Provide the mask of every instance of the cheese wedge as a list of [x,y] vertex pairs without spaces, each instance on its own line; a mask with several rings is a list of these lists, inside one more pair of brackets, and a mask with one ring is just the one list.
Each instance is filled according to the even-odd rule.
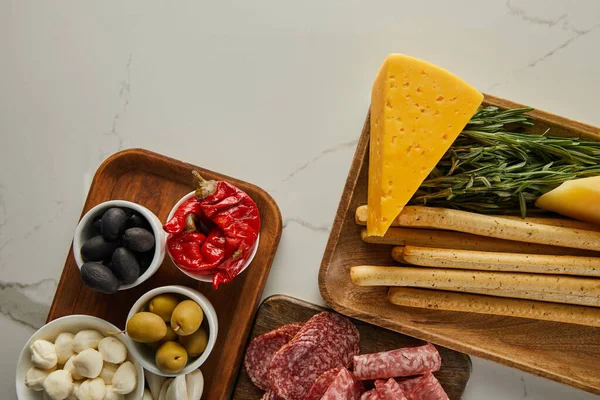
[[568,181],[551,191],[544,194],[536,200],[536,206],[543,209],[556,212],[566,216],[593,223],[600,224],[600,176],[595,177],[583,178]]
[[374,236],[383,236],[394,219],[408,202],[477,110],[483,99],[483,95],[458,77],[439,67],[421,60],[400,54],[390,54],[380,68],[373,86],[370,113],[370,137],[367,233]]

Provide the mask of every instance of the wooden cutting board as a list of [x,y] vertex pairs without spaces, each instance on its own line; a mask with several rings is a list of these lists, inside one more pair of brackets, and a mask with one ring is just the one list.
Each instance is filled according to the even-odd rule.
[[165,223],[169,212],[181,197],[193,190],[192,169],[199,170],[206,179],[226,180],[248,193],[258,206],[261,217],[261,235],[258,250],[250,266],[230,283],[220,286],[218,290],[213,289],[211,283],[200,282],[186,276],[166,257],[158,271],[147,281],[134,288],[108,295],[93,291],[83,285],[71,249],[68,255],[48,317],[48,321],[71,314],[87,314],[104,319],[121,328],[125,327],[126,317],[132,305],[142,294],[156,287],[170,285],[184,285],[195,289],[206,295],[215,308],[219,322],[219,333],[214,349],[202,368],[205,380],[204,400],[221,400],[227,398],[231,390],[256,309],[259,303],[282,232],[281,214],[275,202],[265,191],[254,185],[148,151],[140,149],[131,149],[117,153],[106,160],[96,172],[84,207],[82,215],[94,206],[107,200],[120,199],[138,203],[146,207]]
[[[292,322],[305,321],[314,315],[328,309],[285,295],[277,295],[268,298],[262,303],[258,311],[250,336],[250,340],[262,334]],[[434,374],[441,383],[451,400],[457,400],[461,398],[470,376],[472,367],[469,356],[443,347],[437,346],[442,358],[442,368]],[[421,345],[423,341],[356,320],[351,320],[360,332],[361,340],[361,353],[365,354],[395,349],[403,347],[411,347]],[[234,388],[233,399],[238,400],[257,400],[261,398],[264,392],[253,385],[242,365]]]
[[[600,358],[600,328],[519,318],[459,312],[441,311],[394,306],[387,301],[387,288],[359,287],[352,284],[349,274],[350,267],[356,265],[396,265],[391,256],[391,246],[367,244],[360,239],[361,227],[355,224],[355,209],[367,202],[369,123],[368,117],[362,132],[341,199],[322,262],[319,275],[319,283],[322,296],[331,307],[342,314],[460,351],[497,362],[595,393],[600,394],[600,370],[597,365]],[[600,129],[541,111],[533,111],[536,121],[534,133],[542,133],[549,129],[550,134],[555,136],[578,137],[590,140],[600,140]],[[517,108],[525,106],[487,95],[483,103],[504,108]]]

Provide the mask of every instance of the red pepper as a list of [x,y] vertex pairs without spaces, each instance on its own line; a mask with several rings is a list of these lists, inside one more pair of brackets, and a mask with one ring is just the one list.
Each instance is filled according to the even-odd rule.
[[[170,234],[167,243],[171,255],[179,266],[190,272],[214,273],[212,286],[216,288],[222,283],[227,283],[237,276],[251,255],[257,240],[260,227],[260,216],[257,206],[247,194],[236,187],[224,181],[206,181],[194,170],[193,175],[198,179],[199,185],[196,191],[196,196],[182,204],[171,220],[165,224],[164,229]],[[198,233],[194,218],[212,227],[208,237]]]
[[185,202],[181,205],[179,207],[174,214],[174,216],[162,227],[167,233],[171,233],[173,234],[182,232],[186,226],[186,219],[191,212],[200,218],[202,218],[203,213],[199,201],[196,197],[192,197]]

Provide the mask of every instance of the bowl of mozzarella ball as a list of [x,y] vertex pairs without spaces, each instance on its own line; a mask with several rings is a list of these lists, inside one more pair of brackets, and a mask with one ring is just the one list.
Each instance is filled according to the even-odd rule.
[[72,315],[57,319],[40,328],[25,345],[18,360],[16,376],[16,389],[19,400],[47,399],[52,400],[140,400],[144,393],[144,376],[142,367],[133,357],[129,350],[131,345],[126,336],[113,334],[120,330],[105,320],[85,315]]

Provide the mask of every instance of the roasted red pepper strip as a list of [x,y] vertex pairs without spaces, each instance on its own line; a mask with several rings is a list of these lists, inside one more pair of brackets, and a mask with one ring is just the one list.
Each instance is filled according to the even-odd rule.
[[170,235],[167,240],[167,246],[171,255],[181,267],[193,268],[193,265],[199,262],[202,262],[203,258],[201,250],[201,247],[207,237],[199,232],[181,232],[176,235]]
[[[257,240],[260,227],[260,217],[258,208],[254,202],[247,194],[236,187],[224,181],[205,181],[195,170],[194,173],[199,182],[195,197],[182,204],[172,219],[165,224],[164,228],[170,235],[167,243],[171,255],[180,267],[191,272],[214,273],[213,280],[213,287],[217,288],[222,283],[228,283],[239,273],[251,255]],[[184,230],[194,230],[195,226],[186,225],[186,219],[191,212],[207,225],[213,226],[208,237],[200,241],[188,239]],[[184,244],[190,242],[194,244]]]
[[200,207],[206,217],[215,223],[225,234],[228,239],[232,239],[250,246],[254,244],[258,235],[260,228],[260,218],[258,208],[252,199],[244,192],[234,186],[222,181],[218,181],[215,193],[207,197],[200,203]]
[[225,239],[222,233],[218,228],[214,228],[207,237],[200,233],[196,232],[181,232],[176,235],[171,235],[167,240],[167,244],[170,253],[180,267],[191,272],[201,272],[205,273],[221,264],[225,254]]
[[191,213],[195,214],[198,218],[202,219],[203,215],[202,210],[200,206],[200,201],[195,197],[191,197],[178,208],[171,219],[162,227],[167,233],[174,234],[182,232],[186,226],[186,217]]

